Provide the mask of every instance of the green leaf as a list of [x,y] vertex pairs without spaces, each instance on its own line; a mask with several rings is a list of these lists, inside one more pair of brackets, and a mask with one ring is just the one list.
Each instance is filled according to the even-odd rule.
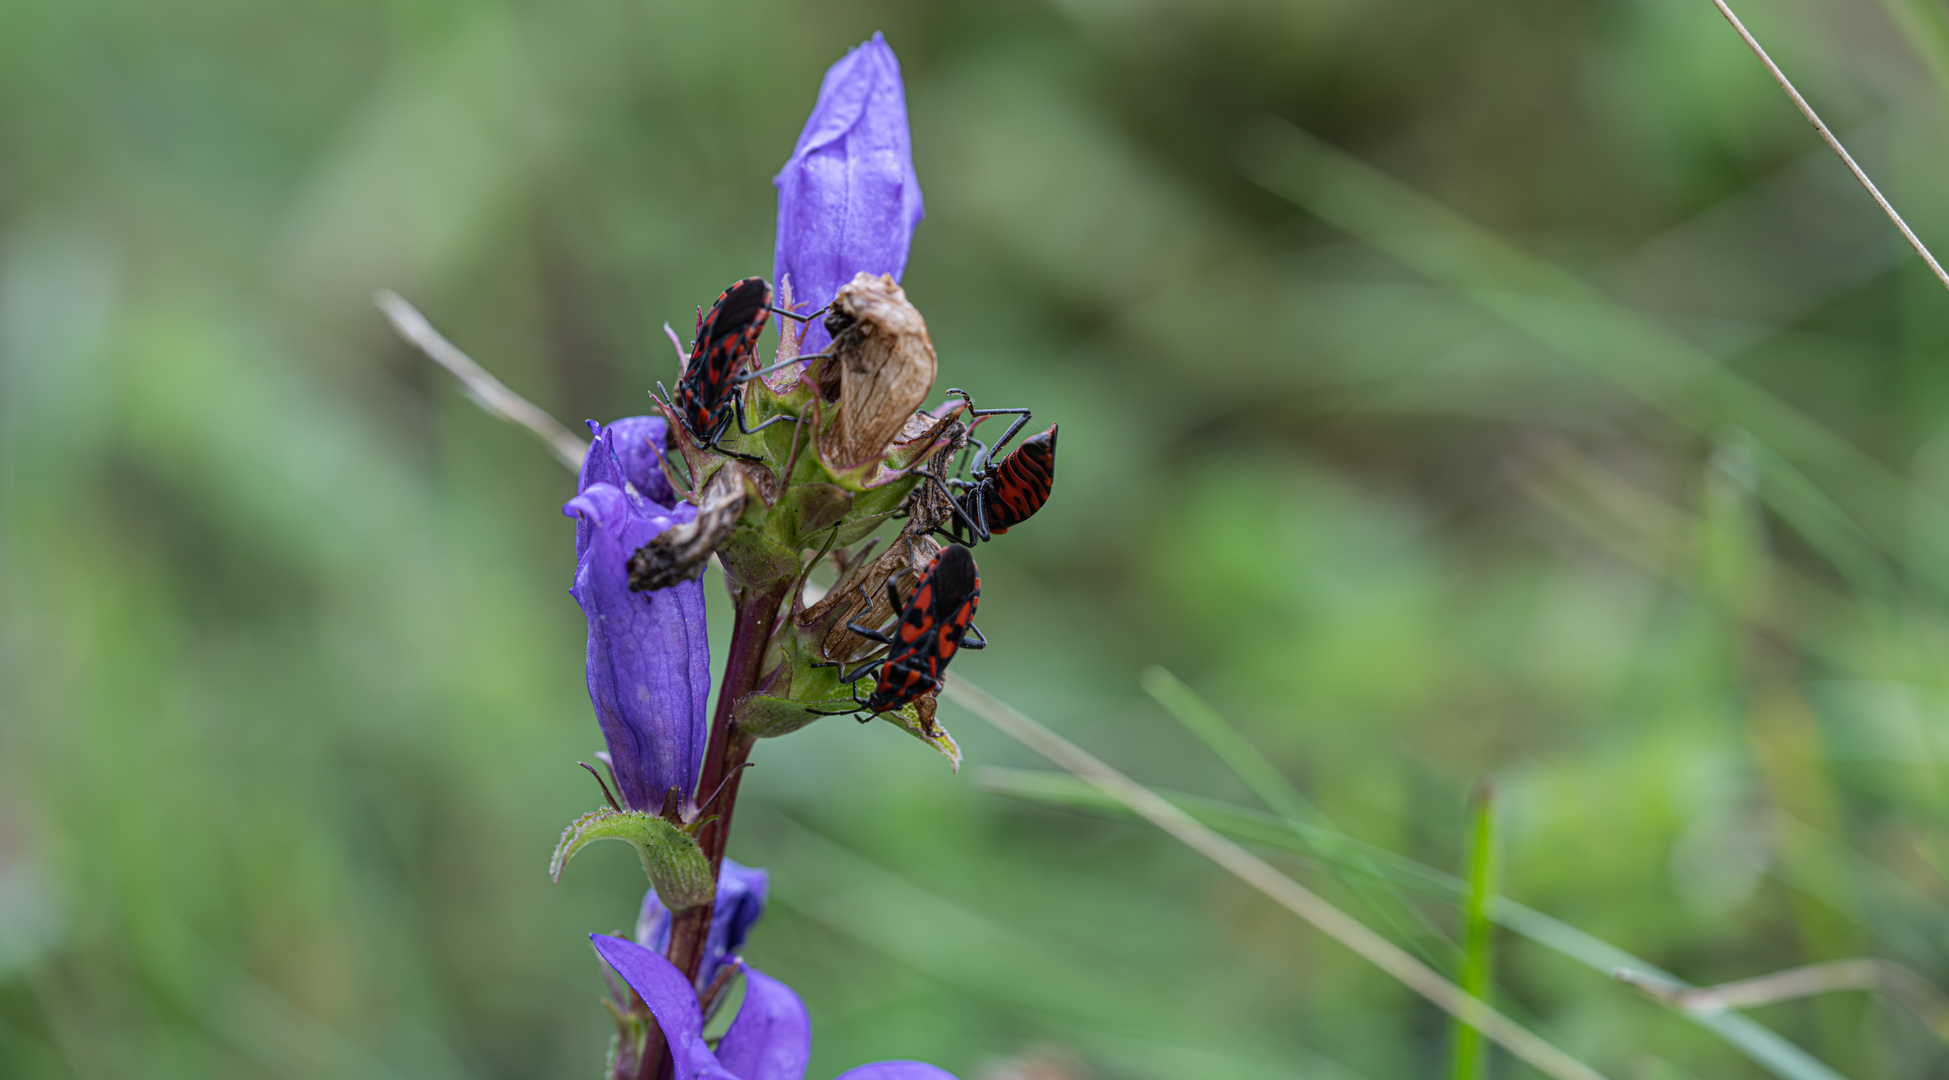
[[910,703],[898,710],[880,714],[880,718],[886,720],[935,749],[948,759],[953,771],[957,773],[963,757],[957,743],[933,717],[935,700],[930,696]]
[[550,879],[558,881],[563,868],[582,848],[597,840],[609,839],[625,841],[636,848],[645,870],[660,899],[674,912],[713,902],[715,895],[709,862],[692,836],[660,817],[637,811],[599,809],[580,816],[566,828],[550,862]]

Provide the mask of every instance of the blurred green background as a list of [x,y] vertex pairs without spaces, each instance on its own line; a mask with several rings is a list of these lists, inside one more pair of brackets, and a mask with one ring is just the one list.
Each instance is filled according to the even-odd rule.
[[[993,0],[944,4],[10,0],[0,12],[0,1077],[594,1077],[610,1030],[584,933],[629,925],[643,881],[626,848],[602,845],[551,886],[544,867],[558,830],[596,795],[575,762],[599,747],[583,685],[565,473],[526,435],[484,416],[382,323],[370,294],[394,287],[507,383],[568,421],[634,414],[674,368],[663,335],[737,276],[770,272],[774,174],[833,59],[880,28],[904,61],[927,212],[904,283],[930,323],[946,385],[1063,424],[1061,482],[1037,520],[980,549],[989,649],[955,669],[1147,782],[1250,804],[1248,792],[1136,684],[1158,662],[1201,691],[1349,834],[1456,871],[1470,788],[1493,776],[1504,892],[1697,982],[1822,960],[1880,955],[1948,980],[1949,301],[1704,0]],[[773,904],[747,955],[800,990],[815,1017],[814,1080],[868,1059],[923,1056],[968,1077],[1401,1077],[1446,1070],[1447,1022],[1376,971],[1151,829],[984,791],[981,769],[1040,763],[950,704],[962,773],[888,725],[831,720],[758,750],[730,851],[773,870]],[[1949,241],[1948,36],[1940,0],[1755,0],[1744,15],[1924,235]],[[1716,1035],[1587,969],[1506,934],[1497,940],[1496,1001],[1614,1078],[1764,1076]],[[1949,1076],[1944,1043],[1887,1002],[1846,993],[1753,1014],[1849,1078]],[[1457,912],[1431,900],[1391,923],[1317,866],[1279,864],[1452,974]]]

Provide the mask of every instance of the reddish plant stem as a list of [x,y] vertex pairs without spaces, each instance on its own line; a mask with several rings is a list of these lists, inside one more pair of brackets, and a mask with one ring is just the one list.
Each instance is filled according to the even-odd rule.
[[[705,815],[715,819],[698,831],[698,842],[709,859],[713,881],[720,870],[744,764],[751,751],[753,740],[734,731],[733,721],[737,702],[757,688],[781,606],[797,581],[794,577],[762,590],[742,590],[737,596],[735,621],[697,791],[702,795],[723,789]],[[707,904],[672,914],[669,960],[694,984],[700,970],[715,905]],[[643,1057],[637,1064],[634,1080],[666,1080],[672,1063],[665,1042],[653,1024]]]
[[[710,862],[713,880],[721,868],[741,780],[740,767],[750,755],[752,740],[734,730],[733,719],[738,701],[756,689],[782,605],[795,581],[788,579],[767,588],[743,590],[738,599],[735,621],[698,788],[699,793],[722,790],[706,814],[714,819],[699,831],[698,840]],[[701,964],[712,917],[712,905],[704,905],[673,917],[669,958],[694,982]]]

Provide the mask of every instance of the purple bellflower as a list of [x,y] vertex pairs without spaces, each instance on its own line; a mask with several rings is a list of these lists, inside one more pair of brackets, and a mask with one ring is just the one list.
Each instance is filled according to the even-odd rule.
[[629,590],[627,564],[632,553],[666,528],[695,518],[696,508],[676,500],[655,456],[664,448],[667,429],[662,419],[634,416],[603,427],[590,423],[595,437],[583,465],[577,496],[563,507],[564,514],[577,518],[577,567],[572,592],[588,619],[586,682],[605,739],[619,794],[629,809],[658,813],[670,788],[677,788],[682,811],[690,811],[708,735],[709,653],[701,581],[691,581],[646,594]]
[[[699,987],[711,987],[725,964],[735,962],[736,954],[743,946],[750,929],[763,914],[768,891],[768,873],[763,869],[745,867],[726,857],[720,870],[712,920],[697,981]],[[634,935],[638,944],[652,948],[660,955],[667,951],[671,927],[671,914],[652,887],[644,896]]]
[[[678,1080],[803,1080],[810,1054],[811,1028],[804,1005],[790,987],[745,965],[746,993],[737,1015],[714,1053],[704,1039],[701,1010],[695,991],[679,970],[653,950],[620,938],[591,934],[597,953],[637,992],[654,1015],[670,1049]],[[952,1074],[929,1064],[911,1061],[887,1061],[860,1066],[841,1074],[837,1080],[953,1080]]]
[[[791,156],[774,181],[779,192],[773,280],[789,278],[794,300],[807,312],[829,303],[839,288],[860,272],[889,274],[897,281],[905,269],[913,231],[924,214],[920,187],[912,160],[910,134],[900,66],[893,52],[879,32],[828,69],[816,103]],[[818,319],[809,324],[799,351],[809,355],[821,349],[830,338]]]

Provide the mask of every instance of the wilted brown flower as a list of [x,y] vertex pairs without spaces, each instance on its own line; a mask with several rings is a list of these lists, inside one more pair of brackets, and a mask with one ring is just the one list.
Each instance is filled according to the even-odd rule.
[[936,357],[923,319],[891,276],[860,273],[837,293],[824,324],[833,337],[830,349],[839,374],[837,422],[823,447],[826,459],[841,467],[851,467],[883,453],[911,415],[923,404],[936,376]]
[[886,592],[889,581],[897,586],[915,580],[941,551],[941,545],[931,537],[901,534],[881,557],[836,585],[826,597],[805,611],[798,622],[807,628],[827,627],[819,645],[825,660],[849,663],[868,651],[871,643],[846,628],[849,621],[872,627],[882,626],[897,613]]
[[710,555],[733,529],[744,510],[746,499],[745,471],[737,462],[727,462],[713,475],[703,491],[696,519],[665,529],[632,555],[628,564],[630,590],[635,591],[657,590],[700,576]]

